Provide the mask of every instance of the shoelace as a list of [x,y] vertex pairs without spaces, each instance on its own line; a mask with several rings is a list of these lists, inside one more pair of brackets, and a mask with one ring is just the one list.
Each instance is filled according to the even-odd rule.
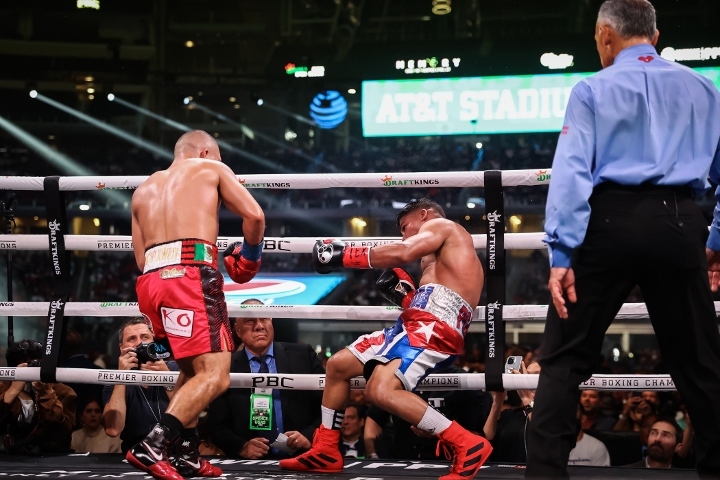
[[442,451],[443,456],[448,460],[452,460],[452,466],[451,471],[456,470],[456,467],[459,467],[458,463],[459,459],[458,450],[459,450],[456,446],[447,444],[440,439],[437,444],[436,451],[436,456],[440,457]]

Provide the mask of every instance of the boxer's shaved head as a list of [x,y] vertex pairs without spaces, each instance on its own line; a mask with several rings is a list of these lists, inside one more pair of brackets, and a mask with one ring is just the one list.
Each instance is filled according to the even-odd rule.
[[217,160],[221,160],[219,148],[214,138],[206,132],[201,130],[195,130],[186,133],[181,136],[176,143],[174,151],[175,158],[204,158]]

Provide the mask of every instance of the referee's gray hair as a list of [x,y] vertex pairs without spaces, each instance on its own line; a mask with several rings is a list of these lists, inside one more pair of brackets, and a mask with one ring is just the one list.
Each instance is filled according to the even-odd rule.
[[624,39],[636,37],[643,37],[651,39],[655,36],[656,30],[656,14],[653,5],[647,0],[606,0],[601,6],[598,15],[598,22],[608,24]]

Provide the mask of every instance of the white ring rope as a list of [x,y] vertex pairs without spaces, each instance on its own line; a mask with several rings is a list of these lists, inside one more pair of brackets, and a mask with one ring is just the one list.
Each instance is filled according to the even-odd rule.
[[[56,375],[57,382],[114,385],[158,385],[167,386],[175,384],[179,372],[145,372],[137,370],[108,370],[68,368],[57,368]],[[230,373],[230,388],[250,388],[259,387],[298,390],[323,390],[325,375],[307,374],[272,374]],[[578,387],[582,389],[607,390],[643,390],[672,391],[676,389],[674,383],[669,375],[595,375]],[[449,390],[485,390],[485,374],[471,374],[431,374],[424,380],[418,390],[428,391]],[[0,368],[0,381],[40,381],[40,367],[31,367],[15,368]],[[507,390],[528,389],[536,389],[538,380],[538,374],[503,374],[503,384]],[[365,378],[357,377],[350,381],[352,389],[360,390],[365,388]]]
[[[131,236],[81,235],[64,235],[66,250],[99,251],[133,251]],[[265,237],[264,242],[264,251],[275,253],[312,253],[317,238],[307,237]],[[32,234],[0,235],[0,250],[49,250],[49,235]],[[547,248],[542,241],[544,233],[540,232],[514,233],[505,234],[505,249],[542,249]],[[352,246],[375,246],[390,243],[396,243],[401,241],[401,237],[336,237]],[[242,242],[244,237],[218,237],[216,244],[220,250],[224,250],[231,243],[238,241]],[[482,234],[472,235],[475,249],[486,249],[486,235]]]
[[[413,172],[379,173],[277,174],[263,174],[237,175],[238,179],[249,189],[319,189],[344,187],[349,188],[406,188],[429,187],[484,187],[484,170],[470,172]],[[146,180],[149,176],[70,176],[59,178],[60,191],[83,191],[109,189],[135,189]],[[532,186],[549,184],[552,169],[537,169],[535,170],[502,170],[502,186]],[[0,178],[0,190],[43,190],[44,177],[13,177],[9,176]]]
[[[231,303],[227,305],[230,317],[253,318],[260,317],[306,319],[322,321],[327,320],[396,321],[401,311],[400,307],[386,306],[300,305],[240,305]],[[140,315],[138,302],[67,302],[64,311],[64,316],[123,317],[135,317]],[[503,321],[545,321],[547,313],[548,305],[504,305],[503,310]],[[0,316],[11,315],[16,317],[47,316],[50,306],[50,302],[0,302]],[[645,303],[628,303],[623,305],[615,319],[636,320],[649,318]],[[479,306],[474,310],[473,321],[484,321],[486,306]],[[720,312],[720,302],[715,302],[716,312]]]

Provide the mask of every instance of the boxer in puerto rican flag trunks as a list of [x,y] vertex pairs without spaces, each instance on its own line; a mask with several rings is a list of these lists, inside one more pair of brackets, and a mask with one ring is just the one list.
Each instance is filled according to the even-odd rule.
[[[279,461],[281,468],[299,471],[342,472],[343,461],[338,449],[340,430],[352,378],[363,374],[367,380],[364,397],[374,405],[438,437],[438,446],[451,454],[453,462],[450,472],[440,480],[467,480],[472,479],[493,450],[489,442],[445,417],[412,392],[427,375],[454,362],[464,349],[464,338],[483,287],[483,270],[471,236],[463,227],[447,219],[441,206],[429,198],[409,202],[398,214],[398,225],[403,238],[402,242],[369,247],[355,245],[335,240],[318,240],[313,251],[313,266],[318,273],[326,273],[339,268],[385,268],[375,285],[382,296],[404,309],[395,326],[361,337],[347,348],[336,353],[328,360],[322,401],[322,421],[313,438],[312,449],[296,457]],[[399,266],[418,260],[422,270],[420,286],[416,288],[414,279]]]
[[455,292],[442,285],[436,284],[424,284],[416,290],[409,306],[401,315],[394,326],[361,337],[347,347],[365,366],[366,379],[377,363],[385,364],[394,359],[401,359],[401,363],[395,374],[402,382],[406,390],[415,390],[422,380],[431,372],[451,365],[464,350],[464,337],[469,327],[472,317],[472,310],[469,304]]
[[218,146],[213,137],[202,131],[191,131],[182,135],[176,144],[173,163],[166,169],[153,173],[134,193],[131,204],[133,249],[138,266],[143,273],[136,282],[140,313],[151,319],[157,339],[167,338],[181,371],[174,394],[165,412],[147,436],[126,453],[128,463],[160,480],[181,480],[185,477],[219,477],[223,472],[198,455],[199,439],[196,428],[199,413],[228,388],[231,356],[233,345],[223,291],[223,277],[217,269],[217,243],[220,203],[224,203],[228,210],[242,218],[244,242],[231,244],[225,252],[224,263],[228,274],[234,282],[245,283],[252,279],[259,269],[265,223],[262,209],[229,168],[222,163]]

